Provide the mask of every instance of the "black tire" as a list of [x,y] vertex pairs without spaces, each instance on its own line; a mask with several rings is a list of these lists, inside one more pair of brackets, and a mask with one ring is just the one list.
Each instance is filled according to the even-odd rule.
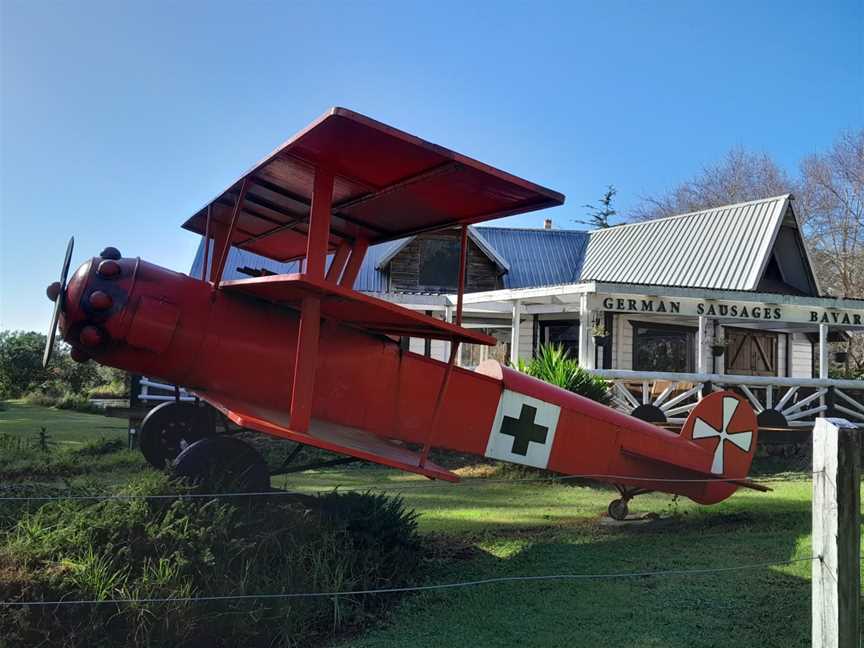
[[206,407],[188,402],[169,401],[150,410],[141,424],[139,438],[139,447],[146,460],[157,469],[163,469],[168,465],[186,448],[197,441],[214,433],[213,417]]
[[611,518],[617,521],[624,521],[627,517],[629,511],[627,502],[623,499],[615,499],[608,505],[608,513]]
[[215,436],[202,439],[189,446],[177,456],[173,463],[173,473],[191,485],[210,492],[265,492],[270,490],[270,473],[264,458],[250,445],[238,439],[227,436]]

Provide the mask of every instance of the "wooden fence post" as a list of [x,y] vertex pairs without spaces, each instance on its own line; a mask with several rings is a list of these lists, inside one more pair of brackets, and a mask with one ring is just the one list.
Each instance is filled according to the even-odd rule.
[[812,563],[812,647],[817,648],[857,648],[861,645],[860,494],[860,476],[861,430],[844,419],[820,418],[816,422],[813,432],[813,462],[812,541],[813,555],[817,557]]

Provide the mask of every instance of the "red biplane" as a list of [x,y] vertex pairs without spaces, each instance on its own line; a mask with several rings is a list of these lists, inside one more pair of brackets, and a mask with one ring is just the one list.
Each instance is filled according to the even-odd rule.
[[[169,402],[151,411],[140,430],[140,446],[154,466],[172,465],[179,474],[199,479],[215,473],[241,475],[243,487],[255,491],[269,487],[269,473],[260,455],[249,445],[222,430],[210,405],[239,427],[437,479],[457,482],[459,476],[429,460],[430,448],[441,448],[546,469],[566,475],[594,475],[617,486],[622,496],[610,505],[610,515],[623,519],[629,498],[646,491],[674,492],[706,505],[728,498],[739,486],[761,488],[746,478],[756,445],[757,419],[743,398],[726,391],[704,397],[678,435],[488,360],[473,372],[454,365],[460,343],[494,345],[495,339],[461,326],[468,225],[561,204],[565,196],[351,111],[336,107],[285,143],[189,219],[183,227],[204,237],[203,277],[189,277],[122,254],[110,247],[81,265],[66,285],[73,241],[69,245],[60,280],[47,290],[56,303],[44,360],[48,362],[58,324],[77,361],[90,360],[184,386],[204,403]],[[351,289],[369,245],[454,226],[462,229],[456,323],[445,322]],[[303,272],[227,281],[222,279],[231,245],[281,262],[300,261]],[[402,336],[450,341],[448,363],[405,351],[398,342]]]

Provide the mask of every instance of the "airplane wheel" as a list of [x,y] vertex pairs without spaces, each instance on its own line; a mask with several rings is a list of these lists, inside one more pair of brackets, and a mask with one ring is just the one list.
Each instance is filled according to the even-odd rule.
[[629,511],[627,501],[623,499],[615,499],[608,505],[608,513],[611,518],[617,521],[622,521],[626,519]]
[[169,401],[152,409],[144,419],[140,427],[139,446],[146,460],[157,469],[162,469],[169,464],[187,447],[214,432],[212,419],[207,409],[188,402]]
[[214,436],[201,439],[190,445],[177,456],[173,463],[173,473],[204,490],[212,492],[264,492],[270,490],[270,477],[268,468],[264,459],[252,446],[238,439],[227,436]]

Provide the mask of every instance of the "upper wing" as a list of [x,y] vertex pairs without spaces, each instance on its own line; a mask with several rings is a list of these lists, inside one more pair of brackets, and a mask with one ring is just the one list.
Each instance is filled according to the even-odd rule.
[[332,249],[342,240],[363,238],[373,244],[451,225],[469,224],[562,204],[564,195],[522,179],[349,110],[336,107],[284,144],[183,224],[184,228],[204,235],[208,208],[212,208],[211,231],[228,227],[243,178],[249,177],[250,182],[238,219],[232,245],[278,261],[287,261],[305,254],[307,228],[315,167],[325,168],[335,174],[330,244]]

